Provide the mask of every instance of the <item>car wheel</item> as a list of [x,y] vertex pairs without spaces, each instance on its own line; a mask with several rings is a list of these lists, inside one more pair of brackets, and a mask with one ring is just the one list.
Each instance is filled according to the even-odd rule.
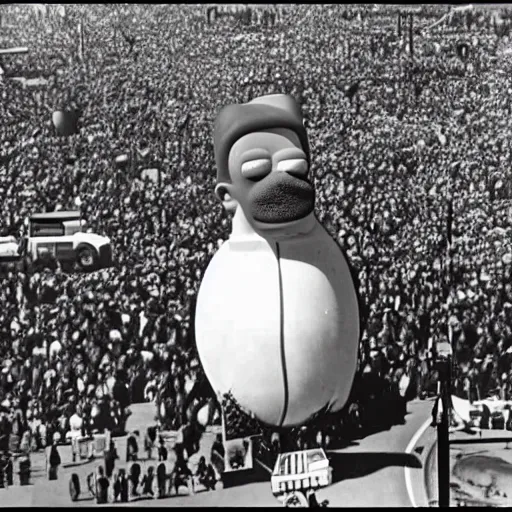
[[86,245],[82,245],[77,248],[77,262],[79,266],[82,270],[89,271],[95,270],[98,265],[98,257],[97,252],[92,246]]
[[308,508],[308,501],[302,492],[294,492],[290,494],[285,498],[284,506],[287,508]]

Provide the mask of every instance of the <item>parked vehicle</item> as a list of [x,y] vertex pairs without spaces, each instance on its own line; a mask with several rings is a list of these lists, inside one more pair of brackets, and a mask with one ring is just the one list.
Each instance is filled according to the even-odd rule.
[[113,262],[110,238],[83,231],[86,224],[79,211],[57,211],[57,212],[34,214],[28,220],[27,224],[28,234],[18,242],[14,236],[0,238],[0,262],[23,262],[29,257],[35,262],[47,259],[53,259],[59,262],[65,270],[72,270],[77,268],[83,271],[91,271],[112,266]]
[[332,469],[330,466],[329,461],[323,449],[322,448],[313,449],[293,452],[283,453],[278,456],[271,479],[272,491],[275,497],[287,507],[309,507],[309,502],[308,498],[310,492],[329,486],[332,482]]

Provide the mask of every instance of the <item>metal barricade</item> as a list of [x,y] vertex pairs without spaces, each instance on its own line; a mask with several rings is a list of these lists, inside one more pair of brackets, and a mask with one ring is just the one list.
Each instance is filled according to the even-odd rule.
[[110,441],[110,432],[106,431],[106,433],[100,434],[94,434],[92,442],[93,444],[93,448],[92,452],[94,456],[99,458],[104,456],[105,451],[109,449]]
[[89,449],[90,439],[86,437],[79,436],[71,437],[71,446],[73,458],[78,457],[80,460],[87,459],[89,455]]

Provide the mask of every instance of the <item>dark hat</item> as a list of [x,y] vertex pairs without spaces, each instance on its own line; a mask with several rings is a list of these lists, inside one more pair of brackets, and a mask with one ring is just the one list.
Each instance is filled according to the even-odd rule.
[[299,105],[293,97],[285,94],[276,94],[259,97],[246,104],[231,104],[224,107],[217,116],[214,127],[214,148],[217,171],[217,182],[230,182],[228,164],[229,152],[236,141],[249,133],[276,128],[288,128],[295,132],[299,138],[309,163],[310,155],[308,139],[304,125],[302,113]]

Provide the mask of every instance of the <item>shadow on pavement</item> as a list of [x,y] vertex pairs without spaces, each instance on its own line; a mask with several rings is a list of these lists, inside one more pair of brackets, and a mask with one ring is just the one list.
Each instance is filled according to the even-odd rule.
[[270,482],[270,477],[269,473],[256,462],[252,470],[228,473],[224,473],[222,479],[223,487],[224,489],[246,485],[255,483]]
[[407,417],[411,415],[411,412],[408,408],[397,412],[393,410],[393,406],[385,402],[374,404],[366,404],[363,410],[363,418],[362,423],[364,426],[355,430],[347,437],[354,442],[382,432],[389,431],[394,427],[400,425],[406,425],[407,421]]
[[356,479],[376,472],[387,467],[399,467],[422,468],[421,461],[414,454],[382,452],[364,453],[334,453],[330,452],[328,455],[333,472],[333,484],[348,479]]
[[360,444],[358,441],[354,440],[341,440],[336,442],[332,442],[331,446],[330,444],[328,449],[333,450],[337,450],[346,448],[359,446]]
[[65,463],[61,466],[66,469],[84,466],[92,463],[95,460],[84,460],[82,461]]
[[423,446],[419,446],[421,447],[416,447],[414,450],[414,452],[421,456],[423,453],[425,449],[425,447]]
[[87,497],[77,498],[75,502],[81,502],[94,501],[95,499],[94,497],[91,496]]
[[155,498],[155,496],[151,497],[152,496],[138,496],[136,497],[132,497],[129,502],[129,503],[133,503],[145,501],[154,500]]

